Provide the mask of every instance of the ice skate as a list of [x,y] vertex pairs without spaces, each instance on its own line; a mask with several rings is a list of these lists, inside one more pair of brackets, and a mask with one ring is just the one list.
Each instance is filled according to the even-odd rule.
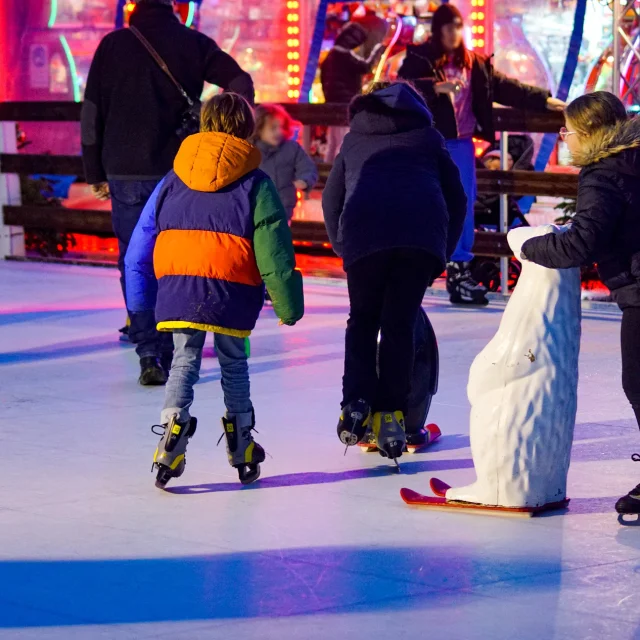
[[232,414],[227,413],[226,417],[222,417],[222,424],[226,441],[227,454],[230,465],[238,470],[239,479],[242,484],[249,484],[257,480],[260,475],[260,465],[265,459],[265,450],[254,440],[251,432],[255,426],[255,413],[251,412]]
[[376,440],[376,444],[381,456],[391,458],[397,465],[397,458],[401,457],[403,451],[406,445],[406,438],[405,431],[404,416],[402,411],[397,411],[393,412],[378,412],[374,414],[373,419],[372,430]]
[[[619,524],[640,526],[640,483],[626,495],[620,498],[616,503],[615,508],[618,515]],[[632,454],[632,460],[636,462],[640,461],[640,454]],[[636,518],[625,519],[625,516],[636,516]]]
[[479,305],[483,306],[488,304],[488,299],[486,298],[487,288],[475,281],[471,273],[469,262],[451,262],[447,264],[446,285],[447,291],[450,296],[450,301],[455,304],[460,304]]
[[376,452],[378,450],[375,436],[371,428],[369,428],[362,439],[358,444],[358,445],[363,452],[368,453]]
[[[412,454],[422,451],[438,440],[441,435],[441,430],[436,424],[430,424],[414,432],[408,431],[405,419],[406,445],[403,451]],[[366,453],[378,451],[376,438],[372,430],[368,430],[363,438],[358,444],[361,450]]]
[[437,440],[441,435],[441,431],[437,425],[433,424],[430,424],[414,432],[406,431],[406,445],[405,450],[411,454],[415,453],[429,446]]
[[363,400],[357,400],[357,401],[349,403],[343,408],[337,428],[337,433],[342,443],[347,447],[355,445],[361,442],[365,436],[370,425],[371,409],[368,403]]
[[152,469],[157,469],[156,480],[156,487],[164,488],[169,480],[182,475],[186,464],[186,448],[190,438],[194,435],[197,425],[197,419],[192,417],[186,422],[181,423],[177,421],[177,416],[174,415],[167,424],[155,425],[151,428],[154,434],[159,435],[157,429],[163,430],[162,437],[154,455]]

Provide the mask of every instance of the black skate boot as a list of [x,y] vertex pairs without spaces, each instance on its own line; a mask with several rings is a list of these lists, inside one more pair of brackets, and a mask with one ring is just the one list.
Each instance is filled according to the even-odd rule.
[[371,415],[371,409],[368,403],[362,399],[357,401],[348,403],[343,409],[337,427],[337,433],[342,443],[347,447],[358,444],[364,437],[369,426]]
[[471,274],[470,267],[470,263],[462,262],[449,262],[447,266],[446,288],[450,296],[450,301],[455,304],[484,305],[488,305],[488,299],[486,298],[487,288],[475,281]]
[[167,376],[160,363],[158,358],[152,356],[140,358],[140,363],[141,373],[139,379],[139,384],[143,386],[161,386],[166,384],[167,380]]
[[[640,483],[626,495],[620,498],[616,503],[615,508],[617,513],[619,514],[618,519],[619,523],[625,525],[633,525],[640,526]],[[640,462],[640,454],[632,454],[632,460],[636,462]],[[623,519],[625,515],[634,515],[639,516],[635,519],[627,520]]]
[[406,432],[406,449],[410,452],[418,450],[427,445],[431,439],[431,433],[424,427],[415,432]]
[[391,458],[398,466],[397,459],[401,457],[406,445],[406,436],[405,431],[404,416],[402,411],[396,411],[394,412],[376,412],[373,417],[372,430],[375,437],[378,450],[383,457]]
[[233,467],[237,469],[240,481],[244,485],[252,483],[260,477],[260,465],[265,459],[265,451],[253,438],[251,431],[255,429],[255,413],[251,412],[236,414],[228,414],[221,419],[224,433],[221,437],[226,437],[226,445],[229,463]]
[[[189,441],[196,431],[197,419],[192,416],[187,422],[181,423],[177,421],[177,416],[173,416],[167,424],[152,426],[151,430],[155,435],[163,435],[154,455],[152,470],[157,469],[156,482],[156,487],[164,488],[170,479],[181,476],[184,471],[186,463],[186,448]],[[158,430],[162,430],[161,434]]]

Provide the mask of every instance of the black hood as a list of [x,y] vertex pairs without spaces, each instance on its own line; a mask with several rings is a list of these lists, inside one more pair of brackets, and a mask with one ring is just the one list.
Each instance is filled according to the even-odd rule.
[[431,113],[422,98],[409,84],[397,83],[369,94],[356,97],[349,106],[349,117],[352,131],[367,134],[389,134],[432,126],[433,122]]
[[361,25],[352,22],[347,24],[340,32],[336,38],[335,42],[335,46],[341,47],[345,49],[352,50],[363,44],[367,38],[367,32]]

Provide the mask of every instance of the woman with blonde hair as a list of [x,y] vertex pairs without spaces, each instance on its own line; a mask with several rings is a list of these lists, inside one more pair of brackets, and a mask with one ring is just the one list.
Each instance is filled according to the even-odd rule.
[[[581,167],[576,214],[568,231],[563,234],[551,234],[530,239],[522,247],[522,258],[549,268],[571,268],[596,262],[601,279],[609,289],[622,311],[621,341],[622,359],[622,386],[632,406],[640,427],[640,119],[629,119],[623,103],[610,92],[597,92],[578,97],[565,110],[566,125],[560,132],[561,137],[567,142],[574,164]],[[618,513],[640,513],[640,484],[616,503]],[[632,459],[640,460],[635,453]]]

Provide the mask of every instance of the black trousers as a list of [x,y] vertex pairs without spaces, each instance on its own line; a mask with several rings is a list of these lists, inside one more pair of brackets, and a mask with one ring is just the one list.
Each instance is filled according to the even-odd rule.
[[[387,250],[370,255],[355,262],[347,271],[350,311],[346,332],[342,406],[360,399],[369,403],[375,411],[407,411],[414,357],[414,328],[418,312],[427,287],[438,274],[441,266],[436,258],[424,250],[403,248]],[[377,360],[379,332],[381,339]]]
[[640,427],[640,307],[630,307],[623,310],[621,328],[622,375],[622,382],[624,391],[635,412],[639,427]]

